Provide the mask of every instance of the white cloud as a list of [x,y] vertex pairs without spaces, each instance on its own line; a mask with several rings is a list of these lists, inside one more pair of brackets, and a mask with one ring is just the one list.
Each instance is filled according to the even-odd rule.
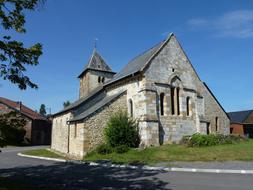
[[253,10],[236,10],[238,11],[234,11],[228,12],[218,17],[212,19],[210,18],[196,18],[189,20],[187,24],[191,29],[196,30],[208,30],[213,31],[215,32],[215,36],[220,37],[227,37],[244,38],[248,38],[253,37]]

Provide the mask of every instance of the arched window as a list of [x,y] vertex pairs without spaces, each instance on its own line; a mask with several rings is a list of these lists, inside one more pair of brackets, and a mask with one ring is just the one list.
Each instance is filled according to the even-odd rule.
[[105,77],[102,77],[102,83],[106,82],[105,81]]
[[174,115],[175,115],[175,107],[174,96],[174,92],[175,88],[173,86],[171,89],[171,114]]
[[215,127],[216,133],[218,131],[219,127],[219,118],[217,117],[215,117]]
[[190,97],[187,97],[186,100],[186,110],[187,116],[190,116]]
[[101,77],[99,75],[98,79],[98,83],[102,82],[101,81]]
[[160,96],[160,114],[163,115],[164,115],[164,93],[161,93]]
[[180,93],[179,95],[180,91],[180,88],[177,88],[176,90],[177,104],[177,115],[180,115],[180,101],[179,97]]
[[129,99],[129,113],[132,118],[133,116],[133,103],[132,99]]

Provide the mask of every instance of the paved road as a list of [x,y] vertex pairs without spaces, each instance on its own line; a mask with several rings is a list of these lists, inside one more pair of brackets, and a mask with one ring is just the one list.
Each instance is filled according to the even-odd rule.
[[[113,168],[106,168],[95,166],[89,166],[81,164],[59,163],[48,161],[18,157],[16,155],[21,149],[17,148],[9,148],[0,153],[0,176],[5,176],[14,179],[20,179],[26,183],[30,183],[38,187],[57,190],[62,189],[72,190],[87,189],[148,189],[146,190],[157,189],[184,190],[211,190],[215,189],[220,190],[253,190],[253,175],[225,174],[215,174],[193,173],[169,172],[148,171]],[[30,147],[22,148],[23,149],[31,149]]]

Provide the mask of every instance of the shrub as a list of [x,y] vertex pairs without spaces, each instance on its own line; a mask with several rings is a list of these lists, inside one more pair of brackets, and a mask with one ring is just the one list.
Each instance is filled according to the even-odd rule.
[[26,120],[23,119],[21,115],[13,111],[8,113],[2,114],[0,114],[0,147],[6,146],[7,144],[16,145],[21,144],[24,140],[24,136],[26,132],[24,128],[23,128],[26,124]]
[[113,115],[112,115],[107,124],[107,126],[105,130],[106,141],[110,146],[115,147],[122,145],[126,145],[128,147],[138,147],[140,141],[138,129],[138,125],[135,120],[131,119],[133,118],[128,117],[127,113],[121,111],[117,113]]
[[96,149],[96,152],[100,154],[104,154],[102,155],[106,154],[109,154],[113,152],[113,150],[111,146],[107,144],[103,144],[99,145]]
[[191,137],[187,136],[183,137],[181,141],[181,143],[190,147],[195,147],[210,146],[226,144],[231,144],[246,140],[243,137],[239,136],[231,135],[215,134],[205,135],[197,133],[195,135],[194,133]]
[[120,145],[114,148],[115,152],[120,154],[123,153],[127,152],[129,149],[129,147],[125,145]]

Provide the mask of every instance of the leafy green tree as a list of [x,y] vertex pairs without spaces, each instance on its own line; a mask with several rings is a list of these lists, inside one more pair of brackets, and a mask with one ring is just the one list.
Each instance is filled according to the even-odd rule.
[[63,102],[63,107],[65,108],[71,104],[70,101],[66,100],[68,101]]
[[33,12],[39,4],[44,4],[44,0],[0,0],[0,20],[3,33],[1,38],[0,36],[0,78],[7,80],[17,85],[20,89],[24,90],[28,87],[34,88],[38,88],[37,84],[33,83],[30,79],[25,73],[27,69],[27,66],[34,66],[39,64],[39,58],[42,54],[42,46],[39,42],[29,47],[25,47],[23,43],[19,41],[15,40],[9,35],[7,33],[12,30],[18,33],[25,33],[26,31],[24,26],[26,18],[24,12],[28,10]]
[[23,128],[26,124],[26,120],[23,119],[20,114],[17,113],[13,111],[5,114],[1,114],[0,117],[0,147],[6,146],[7,144],[11,144],[16,145],[22,143],[24,139],[24,136],[26,132],[24,128]]
[[45,104],[41,104],[39,111],[40,114],[46,116],[46,108]]

